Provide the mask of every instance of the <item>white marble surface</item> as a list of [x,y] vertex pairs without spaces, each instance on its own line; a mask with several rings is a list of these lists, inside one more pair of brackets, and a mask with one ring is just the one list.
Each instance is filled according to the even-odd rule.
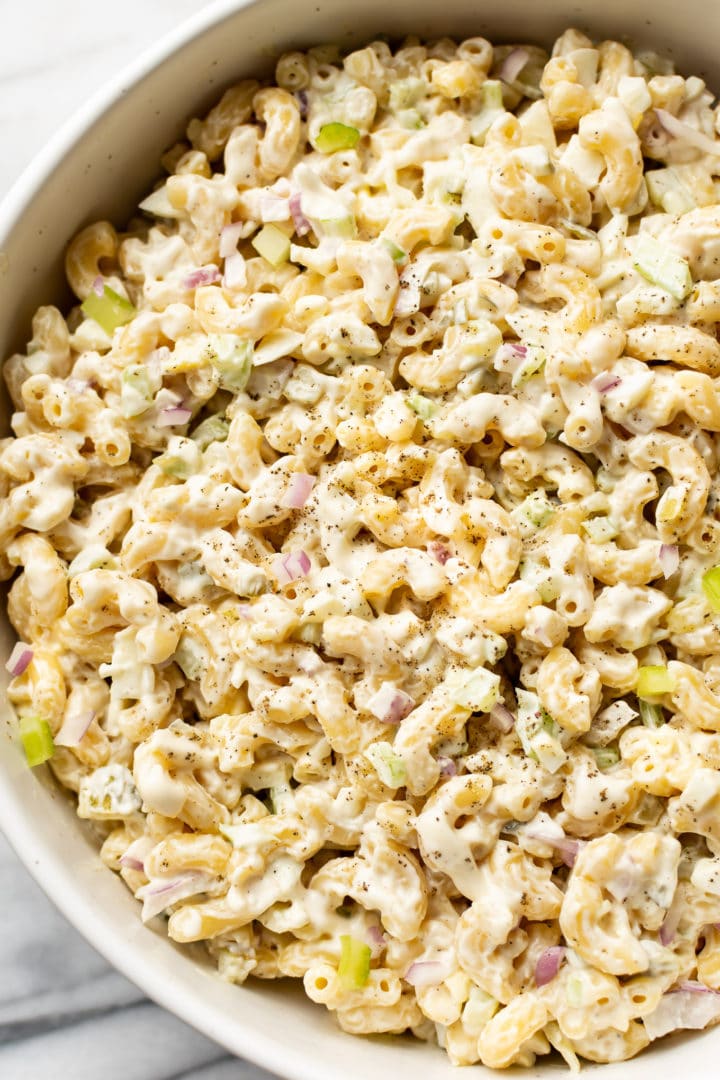
[[[263,1070],[227,1056],[223,1050],[142,997],[142,993],[115,972],[72,930],[26,873],[0,835],[0,895],[2,899],[2,931],[0,935],[0,1077],[4,1080],[272,1080]],[[0,0],[0,197],[53,132],[95,90],[158,37],[206,5],[200,0],[35,0]]]

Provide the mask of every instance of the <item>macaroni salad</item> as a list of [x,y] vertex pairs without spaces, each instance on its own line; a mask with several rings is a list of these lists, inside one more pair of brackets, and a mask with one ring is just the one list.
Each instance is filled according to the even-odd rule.
[[241,81],[162,158],[166,174],[122,234],[106,221],[87,226],[69,245],[66,276],[79,302],[67,317],[50,305],[37,310],[28,349],[5,362],[14,436],[0,442],[0,560],[19,641],[8,663],[20,739],[31,766],[46,762],[102,836],[102,857],[176,942],[204,942],[225,979],[297,977],[348,1033],[406,1032],[441,1045],[455,1064],[526,1065],[555,1050],[569,1063],[622,1061],[674,1029],[702,1028],[720,1019],[720,352],[720,118],[701,78],[678,76],[665,60],[567,30],[552,48],[409,39],[394,51],[382,40],[346,55],[326,46],[281,56],[273,85]]

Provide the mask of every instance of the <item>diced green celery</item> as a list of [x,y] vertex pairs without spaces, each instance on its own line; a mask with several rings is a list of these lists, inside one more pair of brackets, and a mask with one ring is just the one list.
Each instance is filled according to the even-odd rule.
[[407,395],[406,400],[408,407],[418,415],[423,420],[429,420],[434,416],[437,410],[437,405],[431,400],[417,392],[412,392]]
[[342,986],[349,990],[360,989],[366,985],[369,979],[371,958],[371,947],[365,943],[348,935],[340,935],[341,953],[337,971],[338,979]]
[[174,436],[169,439],[166,451],[154,459],[153,464],[157,465],[165,474],[181,479],[186,479],[198,471],[202,462],[200,451],[196,443],[190,439],[179,436]]
[[515,728],[525,753],[536,760],[549,771],[555,773],[568,758],[559,738],[559,728],[555,720],[542,708],[538,696],[531,692],[519,689],[516,692],[518,703],[518,712]]
[[469,677],[456,688],[452,690],[452,696],[455,703],[462,707],[470,709],[474,712],[486,713],[490,711],[498,701],[500,696],[500,677],[496,674],[480,666]]
[[411,107],[417,103],[420,98],[426,95],[427,89],[427,83],[422,79],[414,77],[393,81],[390,86],[390,107],[393,112]]
[[406,109],[396,113],[396,120],[401,127],[411,130],[418,130],[424,127],[425,124],[419,112],[415,109]]
[[599,768],[604,770],[612,767],[620,761],[620,754],[617,748],[611,747],[597,747],[592,750]]
[[408,256],[407,252],[394,242],[391,239],[383,237],[383,242],[391,257],[396,264],[401,265],[407,260]]
[[200,424],[195,429],[190,436],[202,452],[215,442],[223,442],[227,440],[229,429],[229,423],[219,415],[215,415],[207,418]]
[[407,780],[406,767],[404,762],[394,751],[390,742],[374,742],[365,750],[364,755],[371,763],[375,769],[382,783],[391,788],[396,789],[404,786]]
[[29,766],[34,768],[52,758],[55,749],[53,739],[49,725],[46,720],[36,716],[22,716],[19,721],[19,735]]
[[675,680],[666,666],[658,665],[639,666],[636,692],[638,697],[645,699],[671,692],[675,689]]
[[715,613],[720,613],[720,565],[710,569],[703,574],[702,581],[702,587],[710,609]]
[[593,543],[604,543],[610,541],[618,536],[618,529],[614,522],[608,516],[599,516],[582,522],[582,529]]
[[136,310],[133,304],[108,286],[104,284],[103,293],[100,297],[93,291],[86,297],[81,306],[83,313],[89,318],[93,319],[110,337],[115,330],[129,322],[136,315]]
[[207,341],[207,355],[212,365],[218,373],[220,385],[223,389],[238,393],[245,389],[253,368],[253,345],[251,341],[240,338],[233,334],[209,334]]
[[294,801],[291,789],[287,784],[271,787],[269,790],[269,799],[273,814],[279,814],[286,810],[291,811],[294,807]]
[[638,704],[640,715],[643,725],[649,728],[660,728],[665,722],[664,714],[662,708],[658,705],[650,703],[642,699],[638,699]]
[[266,224],[255,236],[251,242],[256,251],[272,265],[275,269],[289,260],[291,246],[291,241],[287,234],[273,224]]
[[651,201],[666,212],[675,216],[681,215],[695,208],[697,204],[691,193],[683,183],[674,168],[667,168],[648,171],[646,175],[647,188]]
[[468,999],[463,1009],[463,1024],[470,1030],[479,1032],[498,1010],[499,1002],[486,992],[477,986],[472,986]]
[[542,490],[537,490],[530,495],[517,507],[512,512],[512,516],[521,519],[533,527],[542,528],[550,521],[554,514],[556,509],[555,505],[550,501]]
[[335,238],[348,239],[353,239],[356,234],[356,223],[353,214],[347,214],[337,218],[319,219],[319,225],[324,236]]
[[360,137],[360,132],[357,128],[338,122],[332,122],[322,126],[315,139],[315,147],[322,153],[332,153],[345,150],[352,149],[358,144]]
[[119,569],[119,564],[116,558],[101,544],[92,544],[80,551],[70,563],[67,572],[69,578],[90,570],[101,569]]
[[483,143],[486,135],[496,118],[505,111],[503,100],[502,83],[498,80],[485,80],[480,89],[478,110],[470,120],[470,130],[472,142],[479,145]]
[[548,150],[545,146],[534,145],[536,146],[520,147],[513,152],[513,156],[529,174],[536,178],[552,175],[555,170]]
[[639,235],[634,255],[633,264],[636,270],[652,283],[664,289],[679,301],[684,300],[692,290],[693,284],[689,266],[687,260],[668,249],[656,239],[646,232]]
[[154,400],[154,389],[151,378],[146,368],[139,365],[131,365],[122,372],[121,381],[121,413],[128,419],[142,415],[150,408]]
[[532,377],[542,372],[545,366],[546,360],[546,355],[542,348],[535,346],[527,346],[527,355],[525,359],[512,376],[512,386],[515,388],[522,385]]
[[559,222],[570,234],[573,238],[599,242],[597,235],[593,230],[578,224],[569,219],[564,218],[560,218]]
[[183,672],[187,679],[194,681],[200,679],[204,672],[206,665],[206,660],[201,651],[194,641],[186,635],[182,635],[178,644],[173,659]]
[[569,1005],[574,1008],[582,1008],[585,1002],[584,981],[582,977],[579,973],[572,973],[568,975],[566,982],[566,996]]

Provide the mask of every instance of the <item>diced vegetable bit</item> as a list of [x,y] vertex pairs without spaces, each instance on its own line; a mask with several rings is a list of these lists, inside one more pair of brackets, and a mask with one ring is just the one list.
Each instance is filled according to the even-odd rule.
[[275,269],[289,260],[291,247],[291,240],[281,229],[272,224],[266,224],[256,235],[251,242],[256,251],[272,265]]
[[375,769],[382,783],[391,788],[396,789],[404,786],[407,779],[405,762],[395,753],[391,744],[387,742],[375,742],[365,750],[364,755],[371,763]]
[[428,85],[425,80],[415,77],[393,81],[390,86],[390,107],[393,112],[409,108],[417,103],[420,98],[426,96]]
[[702,579],[702,587],[709,606],[712,612],[716,613],[720,613],[720,565],[712,568],[704,573]]
[[145,367],[138,365],[131,365],[124,370],[121,377],[121,411],[124,416],[129,419],[142,415],[150,408],[154,400],[155,388],[149,373]]
[[29,766],[33,768],[42,764],[52,758],[55,750],[52,734],[48,722],[44,719],[32,715],[19,718],[19,735]]
[[584,988],[584,981],[582,977],[579,973],[574,973],[569,975],[566,981],[566,996],[569,1005],[574,1008],[581,1008],[584,1004],[585,997]]
[[210,334],[208,337],[206,351],[208,359],[218,374],[220,386],[224,389],[237,393],[242,392],[248,383],[253,367],[253,345],[251,341],[240,338],[233,334]]
[[169,439],[166,451],[154,459],[153,464],[157,465],[165,474],[180,479],[187,479],[198,471],[202,462],[200,449],[193,440],[178,436],[174,436]]
[[192,433],[191,437],[201,451],[206,450],[213,442],[223,442],[227,440],[229,429],[229,423],[223,418],[217,415],[206,418],[201,424],[199,424]]
[[341,953],[337,971],[338,980],[345,989],[352,990],[363,988],[367,983],[370,975],[371,947],[365,943],[348,935],[340,935]]
[[664,714],[661,706],[651,703],[639,698],[638,704],[640,715],[643,725],[649,728],[660,728],[665,722]]
[[451,691],[454,702],[460,706],[479,713],[489,713],[500,699],[500,676],[480,666],[456,688]]
[[423,420],[428,420],[434,416],[437,410],[437,405],[432,401],[426,397],[416,392],[413,392],[407,395],[406,402],[409,408],[419,416]]
[[531,526],[538,528],[544,527],[551,519],[555,513],[556,507],[547,497],[544,491],[536,490],[511,512],[513,517],[519,518]]
[[486,80],[480,88],[478,98],[478,108],[474,116],[470,120],[470,130],[472,142],[479,145],[483,143],[486,135],[492,124],[504,111],[502,83],[498,80]]
[[604,770],[612,767],[620,761],[620,754],[617,748],[608,746],[609,747],[597,747],[592,750],[599,768]]
[[108,285],[104,285],[103,292],[100,297],[93,289],[82,303],[81,308],[84,314],[95,321],[110,337],[116,329],[128,323],[137,313],[133,304],[112,289]]
[[315,148],[322,153],[332,153],[355,148],[360,138],[360,132],[357,128],[337,122],[332,122],[321,126],[315,140]]
[[540,763],[544,768],[553,773],[559,769],[567,759],[567,755],[560,741],[559,728],[555,720],[542,708],[538,696],[534,693],[518,689],[516,693],[518,702],[518,711],[515,728],[525,753]]
[[638,239],[634,254],[633,265],[638,272],[653,284],[664,289],[679,301],[684,300],[692,290],[693,286],[692,278],[687,260],[673,252],[649,234],[641,233]]
[[615,539],[618,535],[618,529],[614,522],[608,516],[599,516],[582,522],[582,529],[593,543],[604,543]]
[[390,239],[388,238],[383,238],[383,242],[386,248],[394,262],[399,265],[403,264],[408,258],[407,252]]
[[639,698],[646,699],[672,692],[675,688],[675,680],[666,666],[658,665],[639,666],[638,673],[637,688],[636,692]]
[[186,635],[181,637],[173,657],[174,662],[179,666],[188,680],[193,681],[200,679],[204,672],[206,665],[206,659],[201,650],[194,640]]
[[512,387],[515,388],[522,385],[534,376],[539,374],[543,371],[546,361],[546,356],[544,351],[541,347],[535,346],[527,346],[527,356],[514,373],[512,377]]
[[340,217],[319,219],[319,225],[322,231],[323,236],[327,237],[345,239],[353,239],[357,232],[355,219],[352,214],[347,214]]
[[667,168],[648,171],[645,177],[650,198],[652,202],[666,212],[676,216],[681,215],[695,208],[697,204],[695,199],[673,168]]

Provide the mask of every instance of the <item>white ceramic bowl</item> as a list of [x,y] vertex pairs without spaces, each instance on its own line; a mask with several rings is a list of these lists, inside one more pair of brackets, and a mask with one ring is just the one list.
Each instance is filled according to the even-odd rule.
[[[272,58],[283,49],[333,40],[350,45],[378,33],[467,36],[480,33],[493,40],[549,42],[568,25],[669,53],[686,72],[705,74],[712,87],[720,29],[719,0],[573,0],[435,0],[254,0],[221,0],[166,38],[88,105],[64,129],[15,186],[0,209],[0,357],[27,342],[31,314],[43,302],[69,300],[61,275],[63,249],[80,226],[104,216],[122,224],[157,174],[159,154],[180,134],[187,119],[217,98],[223,87],[242,75],[272,71]],[[395,1080],[455,1080],[459,1076],[439,1050],[408,1039],[355,1039],[340,1032],[324,1009],[313,1005],[291,985],[253,983],[240,988],[221,982],[199,952],[180,950],[163,935],[142,926],[138,906],[122,882],[102,865],[92,838],[45,770],[30,772],[13,737],[11,712],[4,704],[0,724],[0,823],[21,859],[63,913],[107,959],[157,1001],[230,1050],[293,1080],[365,1080],[370,1075],[392,1074]],[[720,1030],[664,1043],[631,1062],[607,1068],[603,1075],[631,1080],[666,1080],[683,1072],[697,1080],[715,1075],[720,1049]],[[559,1077],[560,1066],[545,1065],[523,1076]],[[0,655],[7,655],[13,635],[3,620]],[[474,1075],[491,1075],[479,1066]]]

